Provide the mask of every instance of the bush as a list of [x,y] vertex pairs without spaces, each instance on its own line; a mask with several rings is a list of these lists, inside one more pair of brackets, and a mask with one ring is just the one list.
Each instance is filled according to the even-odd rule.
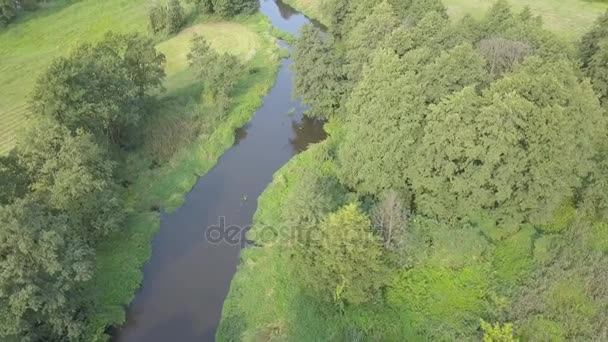
[[150,30],[155,34],[165,32],[170,34],[177,33],[182,27],[185,21],[185,17],[183,8],[178,0],[170,0],[166,3],[158,3],[150,7],[148,13]]

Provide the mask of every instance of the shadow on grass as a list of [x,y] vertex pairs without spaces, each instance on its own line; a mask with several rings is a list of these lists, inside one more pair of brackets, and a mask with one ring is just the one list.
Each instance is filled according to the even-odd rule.
[[83,0],[58,0],[45,3],[40,3],[36,9],[30,10],[25,10],[19,13],[16,19],[12,22],[5,28],[0,28],[0,34],[9,30],[13,27],[29,21],[46,17],[54,14],[60,11],[69,6],[81,1]]

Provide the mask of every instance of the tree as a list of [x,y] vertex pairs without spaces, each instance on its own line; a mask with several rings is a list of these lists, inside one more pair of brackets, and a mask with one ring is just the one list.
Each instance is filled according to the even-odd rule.
[[356,82],[364,65],[368,62],[368,59],[371,54],[399,24],[398,19],[395,14],[391,5],[388,2],[384,1],[375,6],[372,11],[363,21],[359,22],[349,34],[344,41],[346,49],[347,69],[347,75],[351,81]]
[[433,52],[424,48],[411,51],[400,58],[394,53],[384,50],[379,50],[371,56],[371,62],[364,70],[361,80],[354,89],[346,105],[345,138],[338,151],[339,173],[344,182],[362,193],[379,194],[386,190],[404,191],[409,187],[413,162],[417,157],[416,147],[424,130],[429,104],[438,102],[441,98],[468,85],[477,85],[486,78],[483,59],[468,45],[462,45],[444,52],[436,59],[432,60]]
[[305,114],[326,119],[332,116],[338,111],[343,93],[343,83],[345,77],[342,72],[340,64],[333,52],[331,44],[323,38],[321,32],[311,25],[307,25],[302,28],[300,36],[297,41],[293,55],[295,75],[294,83],[295,87],[294,93],[302,97],[302,102],[310,106],[310,110]]
[[105,39],[95,46],[88,44],[80,45],[69,57],[61,57],[53,61],[47,71],[38,79],[32,99],[33,112],[55,120],[73,132],[80,127],[94,133],[101,142],[119,142],[126,127],[137,124],[143,112],[144,94],[151,89],[160,86],[164,73],[164,57],[154,50],[152,40],[136,35],[120,35],[108,34]]
[[19,2],[15,0],[0,0],[0,27],[3,27],[9,24],[17,15]]
[[374,226],[382,237],[385,250],[394,250],[402,246],[406,243],[406,231],[408,227],[408,218],[409,214],[407,209],[405,208],[403,200],[396,191],[389,190],[383,194],[380,201],[374,208],[372,212],[372,221]]
[[259,2],[255,0],[212,0],[212,6],[214,13],[215,13],[223,17],[230,17],[235,16],[241,14],[253,14],[258,10],[259,6]]
[[149,6],[148,11],[148,21],[150,30],[154,33],[157,34],[166,30],[167,26],[167,20],[166,22],[167,14],[167,7],[160,3],[157,2]]
[[26,171],[20,164],[17,156],[14,152],[6,156],[0,156],[0,206],[10,204],[15,200],[24,196],[27,191],[29,184],[29,180],[27,176]]
[[185,17],[184,10],[179,0],[163,0],[163,2],[156,2],[149,7],[148,12],[149,28],[154,34],[164,32],[169,34],[173,34],[179,32],[185,21]]
[[600,49],[601,42],[608,38],[608,10],[603,15],[597,18],[592,28],[588,32],[583,35],[579,44],[579,56],[582,62],[583,69],[587,68],[591,62],[594,56]]
[[209,45],[202,36],[195,35],[192,40],[192,46],[191,51],[188,55],[190,66],[195,69],[199,76],[205,83],[205,87],[203,93],[203,105],[208,106],[212,105],[215,110],[221,114],[225,113],[231,104],[230,96],[244,68],[237,57],[225,53],[221,55],[211,49]]
[[515,66],[523,61],[523,59],[532,53],[529,45],[525,43],[501,38],[482,39],[479,44],[479,52],[483,55],[487,62],[487,69],[494,80],[506,73],[512,71]]
[[93,265],[91,260],[93,251],[81,238],[70,225],[69,220],[64,214],[55,214],[41,202],[33,197],[28,196],[8,206],[0,207],[0,276],[0,338],[9,340],[32,341],[61,339],[76,340],[82,331],[83,325],[79,312],[78,296],[74,295],[79,286],[91,278]]
[[426,215],[446,219],[463,218],[479,207],[488,210],[500,221],[515,224],[526,222],[541,224],[550,219],[557,208],[570,197],[593,167],[592,159],[605,119],[597,100],[589,84],[578,79],[573,64],[567,61],[546,61],[535,57],[527,59],[514,75],[495,81],[481,97],[472,88],[468,88],[444,100],[430,112],[414,161],[413,183],[418,209]]
[[344,303],[357,304],[369,301],[377,292],[384,283],[384,266],[382,262],[382,250],[381,243],[377,237],[372,234],[370,221],[361,211],[356,204],[350,204],[340,209],[323,220],[310,235],[304,246],[297,247],[296,257],[302,267],[297,269],[304,283],[314,292],[326,299],[331,300],[340,305]]
[[166,23],[168,33],[175,33],[179,32],[183,25],[185,20],[184,15],[184,11],[179,1],[180,0],[169,0],[167,4],[167,18],[166,16],[167,25]]
[[39,198],[44,198],[49,208],[66,214],[71,224],[81,230],[77,235],[93,243],[111,231],[118,229],[124,216],[124,205],[113,177],[115,163],[109,160],[105,152],[96,144],[92,135],[79,129],[73,134],[66,128],[54,123],[42,123],[31,128],[17,147],[19,162],[31,181],[30,188]]

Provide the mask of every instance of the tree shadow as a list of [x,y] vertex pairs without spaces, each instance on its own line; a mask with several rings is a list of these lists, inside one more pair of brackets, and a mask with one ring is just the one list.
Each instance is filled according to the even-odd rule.
[[37,9],[29,10],[24,10],[20,12],[15,20],[10,23],[4,28],[0,28],[0,34],[2,34],[21,24],[25,23],[29,21],[38,19],[50,16],[82,0],[55,0],[57,1],[44,2],[39,4]]

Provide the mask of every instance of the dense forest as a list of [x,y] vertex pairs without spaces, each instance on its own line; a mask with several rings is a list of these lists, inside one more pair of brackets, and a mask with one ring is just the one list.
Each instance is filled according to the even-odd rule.
[[330,138],[297,158],[275,176],[275,181],[262,197],[251,235],[260,245],[246,251],[225,306],[219,340],[356,341],[466,341],[470,340],[499,341],[602,341],[608,339],[608,198],[607,130],[608,88],[608,13],[598,19],[591,30],[574,44],[544,29],[541,19],[528,8],[515,12],[506,1],[499,1],[481,18],[450,19],[440,0],[409,1],[331,0],[324,3],[323,11],[330,19],[328,35],[311,25],[304,28],[293,53],[297,95],[310,107],[308,115],[325,120]]

